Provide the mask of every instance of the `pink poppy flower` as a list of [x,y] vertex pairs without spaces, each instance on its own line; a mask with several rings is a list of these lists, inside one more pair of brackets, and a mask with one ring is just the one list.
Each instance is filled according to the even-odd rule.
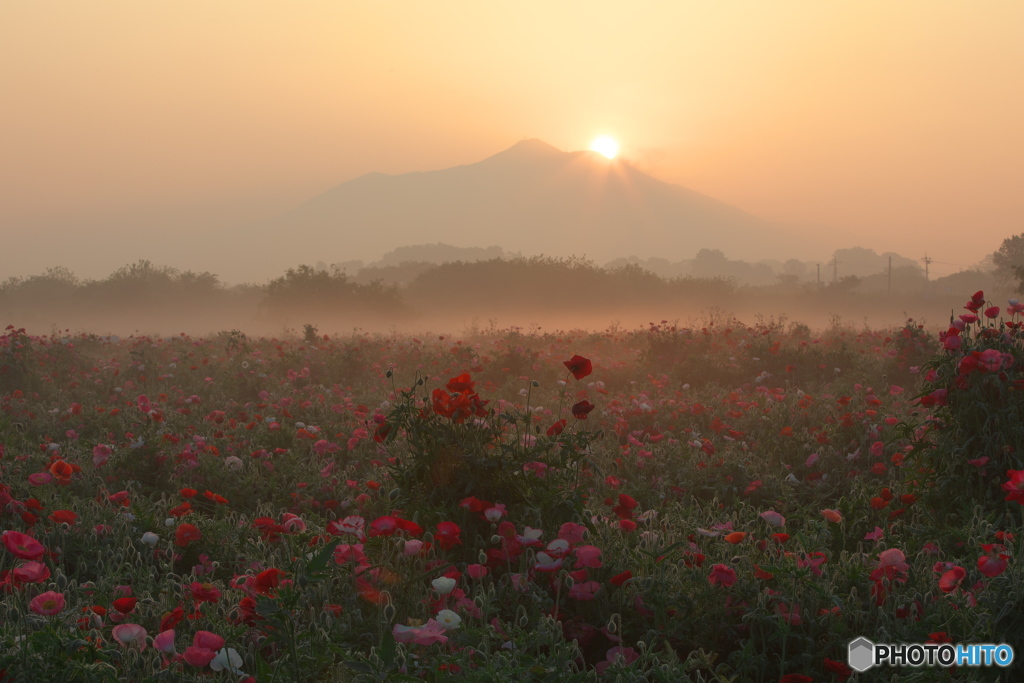
[[28,475],[27,480],[33,486],[42,486],[48,484],[53,480],[53,476],[47,472],[39,472]]
[[761,512],[759,516],[771,526],[776,527],[780,527],[785,525],[786,521],[785,517],[779,513],[772,510]]
[[561,526],[557,537],[564,540],[573,545],[582,542],[586,529],[585,525],[567,522]]
[[327,528],[328,532],[334,535],[354,535],[361,541],[365,540],[365,519],[359,516],[352,515],[347,517],[340,521],[334,521],[329,524]]
[[837,510],[831,509],[824,509],[820,511],[822,515],[827,521],[834,523],[841,523],[843,519],[841,512]]
[[736,583],[737,577],[735,571],[727,565],[723,564],[715,564],[708,578],[709,582],[714,586],[718,586],[729,587]]
[[47,591],[33,598],[29,605],[31,611],[37,614],[45,616],[52,616],[60,613],[65,607],[65,599],[63,594],[52,591]]
[[550,555],[546,552],[538,552],[536,556],[535,569],[542,572],[554,572],[561,568],[563,561],[561,557],[556,558]]
[[216,652],[206,648],[202,648],[194,646],[190,646],[182,655],[183,659],[190,665],[198,668],[207,667],[216,656]]
[[989,554],[983,555],[978,559],[977,564],[979,570],[987,577],[992,578],[998,576],[1004,572],[1007,566],[1008,555],[1004,553],[998,553],[992,552],[994,547],[991,543],[982,546]]
[[590,601],[594,599],[594,595],[600,589],[600,583],[596,581],[588,581],[584,582],[575,582],[568,592],[571,599],[582,601]]
[[282,514],[281,522],[282,526],[290,532],[296,533],[305,531],[307,527],[304,521],[297,515],[287,512]]
[[141,651],[147,647],[146,640],[147,632],[143,627],[137,624],[122,624],[113,628],[112,633],[113,638],[123,647],[136,647]]
[[586,545],[575,548],[574,553],[577,559],[576,566],[579,568],[583,567],[596,568],[603,567],[600,559],[601,551],[598,547],[591,545]]
[[410,643],[414,643],[420,645],[429,645],[437,643],[445,644],[449,639],[444,635],[445,631],[442,625],[432,618],[425,625],[417,627],[394,624],[392,633],[397,642]]
[[167,630],[163,631],[154,638],[153,645],[154,648],[166,654],[175,655],[176,653],[174,640],[175,636],[175,632],[172,628]]
[[606,661],[600,662],[595,665],[596,672],[599,676],[604,674],[606,669],[617,661],[627,666],[639,659],[639,653],[632,648],[617,646],[608,650],[606,654]]
[[225,643],[225,639],[218,635],[208,631],[200,630],[194,635],[193,646],[197,648],[204,648],[210,650],[217,651],[223,648]]
[[27,561],[17,567],[12,571],[12,575],[16,582],[21,583],[41,583],[47,580],[51,575],[50,571],[45,564],[35,561]]
[[340,544],[335,548],[334,555],[334,559],[337,564],[341,565],[350,562],[362,565],[367,564],[367,559],[363,551],[363,544]]
[[484,510],[483,515],[486,520],[493,523],[497,523],[506,513],[506,506],[500,503],[496,503],[491,507]]
[[966,571],[963,567],[957,566],[953,566],[950,570],[944,573],[939,579],[939,588],[945,593],[950,593],[958,588],[966,576]]
[[31,536],[14,530],[3,531],[2,540],[7,550],[16,557],[27,560],[37,560],[42,557],[45,551],[44,546]]
[[370,528],[369,536],[391,536],[399,530],[398,519],[392,516],[389,515],[378,518],[371,523]]
[[796,604],[790,606],[785,603],[780,602],[776,604],[775,609],[776,613],[782,617],[782,620],[792,626],[798,626],[802,624],[802,619],[800,613],[800,607]]

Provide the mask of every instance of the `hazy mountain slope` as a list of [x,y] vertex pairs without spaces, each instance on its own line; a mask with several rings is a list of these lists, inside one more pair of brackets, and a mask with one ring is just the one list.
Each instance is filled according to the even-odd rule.
[[660,256],[675,260],[690,258],[701,248],[722,249],[732,259],[786,258],[806,252],[806,247],[775,225],[694,191],[658,180],[619,160],[608,160],[593,152],[563,152],[538,140],[527,140],[477,163],[436,171],[389,175],[374,172],[344,183],[278,217],[247,229],[247,236],[268,247],[265,253],[252,253],[264,273],[302,262],[337,262],[356,258],[373,259],[398,246],[438,241],[458,246],[499,245],[509,251],[558,256],[579,255],[603,262],[623,255]]

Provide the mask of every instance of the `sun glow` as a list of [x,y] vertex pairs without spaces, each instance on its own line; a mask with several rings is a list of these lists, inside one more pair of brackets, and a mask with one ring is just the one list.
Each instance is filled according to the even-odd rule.
[[615,139],[609,136],[600,136],[591,143],[590,149],[603,155],[609,159],[613,159],[619,152],[619,144]]

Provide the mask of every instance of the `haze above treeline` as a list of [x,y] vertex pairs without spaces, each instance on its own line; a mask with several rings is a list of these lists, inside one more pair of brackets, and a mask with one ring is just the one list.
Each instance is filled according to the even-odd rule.
[[817,267],[798,260],[752,263],[728,259],[720,252],[706,249],[687,260],[619,258],[602,266],[580,258],[521,257],[498,248],[465,248],[434,244],[398,248],[369,265],[356,261],[300,265],[263,284],[225,285],[214,273],[179,270],[142,260],[122,267],[103,279],[83,280],[66,268],[52,268],[42,274],[0,282],[0,317],[35,334],[58,330],[104,334],[208,334],[235,329],[251,334],[278,335],[350,333],[355,330],[379,332],[459,332],[508,329],[632,329],[664,321],[690,325],[789,319],[819,330],[837,325],[899,327],[910,317],[936,328],[948,323],[947,316],[980,287],[986,290],[992,302],[1012,295],[1019,283],[1012,267],[995,268],[991,258],[978,268],[929,280],[915,260],[862,248],[837,249],[832,277],[818,279]]

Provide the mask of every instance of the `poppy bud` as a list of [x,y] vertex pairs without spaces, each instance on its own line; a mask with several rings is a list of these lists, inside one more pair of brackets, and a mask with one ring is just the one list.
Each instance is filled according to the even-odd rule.
[[393,375],[393,371],[394,370],[390,369],[386,372],[386,378],[390,379]]

